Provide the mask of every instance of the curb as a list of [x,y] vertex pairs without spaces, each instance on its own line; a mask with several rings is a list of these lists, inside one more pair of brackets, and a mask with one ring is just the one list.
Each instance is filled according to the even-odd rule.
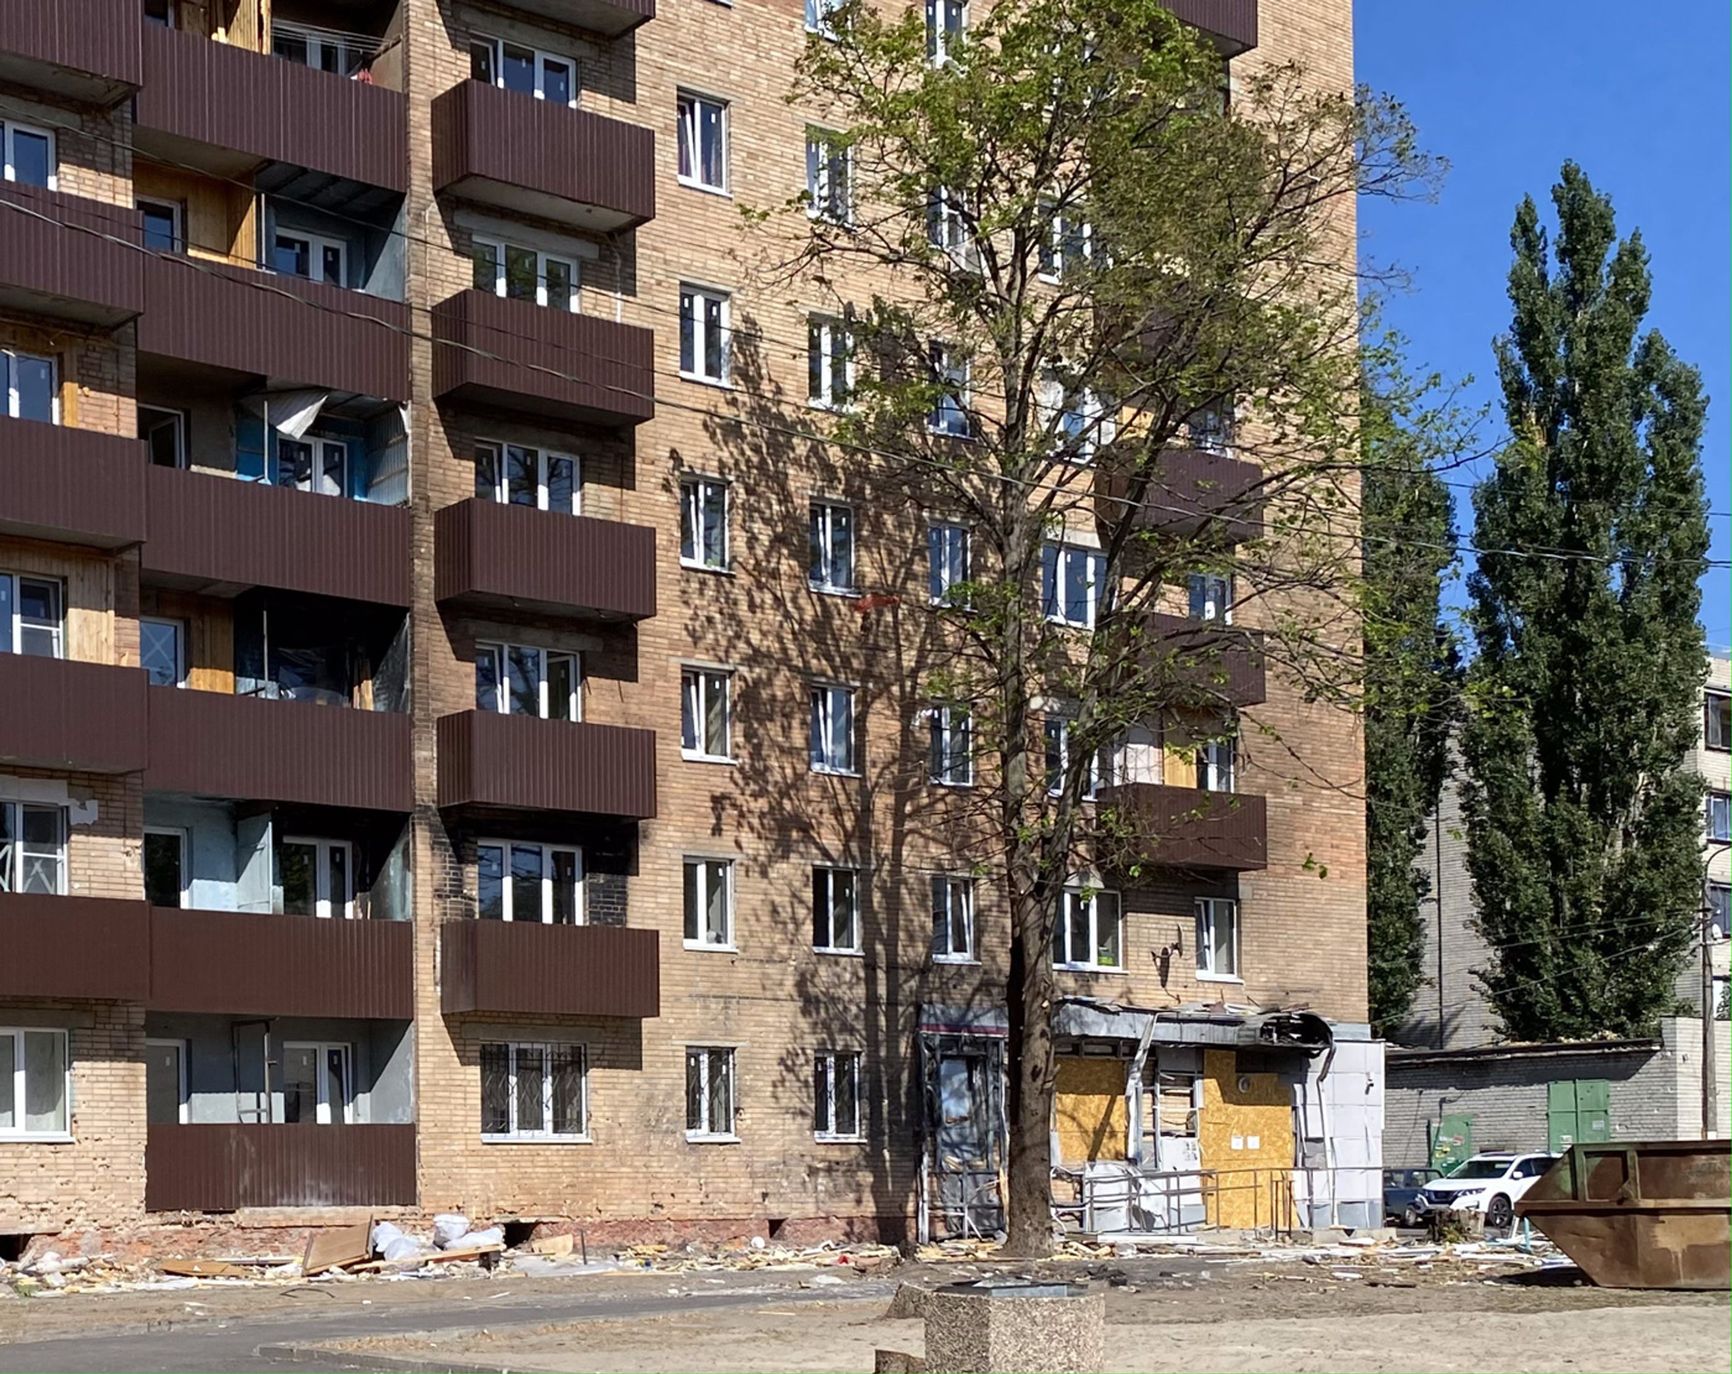
[[325,1369],[360,1371],[401,1371],[407,1374],[512,1374],[505,1365],[366,1354],[349,1351],[337,1346],[314,1344],[277,1343],[261,1345],[254,1352],[259,1358],[270,1363]]

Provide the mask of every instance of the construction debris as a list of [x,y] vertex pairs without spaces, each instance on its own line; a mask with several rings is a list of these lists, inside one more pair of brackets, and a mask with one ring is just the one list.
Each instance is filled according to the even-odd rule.
[[371,1240],[372,1224],[370,1219],[354,1224],[317,1233],[310,1237],[302,1261],[302,1274],[311,1277],[330,1269],[346,1267],[369,1261],[373,1256]]

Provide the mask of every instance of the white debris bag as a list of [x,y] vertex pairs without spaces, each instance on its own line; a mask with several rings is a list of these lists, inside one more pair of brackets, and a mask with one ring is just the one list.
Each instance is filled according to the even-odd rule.
[[396,1261],[416,1258],[433,1253],[426,1243],[408,1235],[400,1235],[388,1241],[381,1249],[381,1258],[388,1261]]
[[390,1221],[378,1221],[372,1228],[369,1238],[370,1247],[376,1253],[382,1253],[385,1247],[393,1241],[403,1237],[403,1231]]
[[468,1232],[456,1243],[444,1248],[453,1249],[468,1249],[499,1245],[503,1245],[504,1233],[501,1227],[496,1226],[481,1230]]
[[470,1232],[470,1221],[465,1215],[453,1213],[435,1214],[433,1221],[433,1245],[442,1250],[454,1248],[459,1241]]

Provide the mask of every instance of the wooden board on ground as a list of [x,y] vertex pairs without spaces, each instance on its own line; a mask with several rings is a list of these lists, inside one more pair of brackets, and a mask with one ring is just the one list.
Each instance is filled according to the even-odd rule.
[[372,1222],[370,1218],[352,1225],[319,1231],[310,1236],[302,1261],[303,1275],[309,1277],[333,1268],[348,1268],[365,1263],[371,1259],[371,1235]]
[[504,1246],[500,1244],[439,1251],[433,1250],[421,1255],[407,1257],[397,1260],[379,1260],[351,1267],[351,1272],[369,1273],[416,1269],[424,1265],[485,1259],[503,1252]]
[[211,1259],[166,1259],[157,1262],[156,1266],[160,1272],[170,1275],[196,1277],[257,1278],[260,1271],[255,1267]]

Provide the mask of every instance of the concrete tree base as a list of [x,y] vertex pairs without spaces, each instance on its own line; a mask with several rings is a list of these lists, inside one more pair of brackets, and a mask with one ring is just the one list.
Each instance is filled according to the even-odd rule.
[[953,1285],[933,1291],[926,1302],[924,1370],[929,1374],[1099,1374],[1103,1361],[1105,1295],[1082,1286],[1060,1283]]

